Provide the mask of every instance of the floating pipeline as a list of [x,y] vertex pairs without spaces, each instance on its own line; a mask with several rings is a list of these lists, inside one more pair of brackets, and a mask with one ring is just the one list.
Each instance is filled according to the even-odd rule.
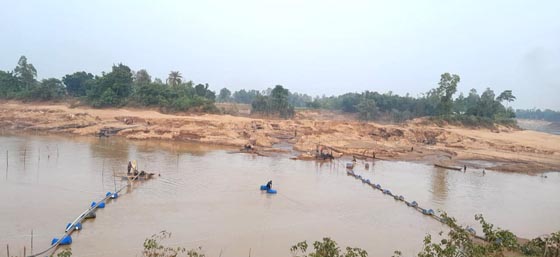
[[94,201],[95,202],[92,202],[90,206],[93,207],[97,205],[97,208],[105,208],[105,202],[103,201],[98,204]]
[[106,195],[106,196],[112,198],[110,199],[114,199],[118,198],[119,194],[118,196],[118,193],[114,192],[116,193],[107,192]]
[[61,238],[63,239],[59,240],[58,238],[53,238],[52,242],[51,240],[51,245],[68,245],[72,244],[72,239],[70,235],[67,235]]
[[[400,195],[393,194],[390,190],[381,188],[383,187],[379,184],[374,184],[371,180],[363,178],[362,176],[357,174],[353,172],[353,170],[348,169],[346,174],[360,180],[363,183],[370,185],[374,189],[380,190],[384,194],[391,196],[397,201],[402,201],[408,206],[413,208],[421,213],[434,219],[446,225],[448,220],[447,220],[439,216],[435,213],[433,209],[427,209],[420,207],[416,201],[409,202],[405,200],[404,196]],[[468,226],[467,231],[475,237],[480,239],[485,240],[485,238],[476,235],[476,231],[472,228]]]
[[72,223],[68,223],[66,227],[66,232],[67,230],[68,232],[69,228],[73,227],[74,230],[81,230],[82,228],[82,224],[80,223],[76,223],[76,224],[72,226]]
[[99,208],[105,208],[105,202],[109,199],[115,199],[118,197],[118,193],[129,185],[125,185],[118,190],[114,193],[108,192],[103,199],[97,202],[92,202],[89,208],[82,213],[72,222],[67,224],[64,234],[60,238],[53,238],[51,242],[51,246],[43,251],[26,257],[36,257],[45,255],[50,256],[48,253],[55,250],[60,245],[68,245],[72,244],[72,240],[71,235],[73,231],[82,229],[82,224],[81,222],[85,219],[89,219],[97,217],[95,211]]
[[[95,218],[96,216],[95,211],[99,208],[105,208],[105,202],[109,199],[114,199],[118,198],[118,194],[129,185],[127,184],[118,189],[115,193],[108,192],[103,199],[97,202],[92,202],[89,208],[79,215],[72,223],[68,224],[64,233],[60,241],[58,238],[54,238],[51,243],[51,246],[41,252],[27,256],[28,257],[36,257],[46,255],[52,251],[54,252],[59,245],[68,245],[72,243],[71,235],[73,231],[77,228],[82,229],[81,223],[84,219]],[[131,180],[135,180],[140,176],[138,174]]]

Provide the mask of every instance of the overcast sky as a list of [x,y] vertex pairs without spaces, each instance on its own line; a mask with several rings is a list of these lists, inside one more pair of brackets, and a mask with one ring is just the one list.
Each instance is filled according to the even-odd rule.
[[112,64],[123,63],[135,70],[146,69],[154,77],[165,79],[170,70],[180,70],[185,79],[200,83],[209,83],[212,89],[263,89],[280,84],[294,91],[317,95],[329,95],[366,90],[416,95],[436,86],[441,73],[449,72],[461,75],[460,91],[467,92],[471,87],[481,92],[489,86],[497,93],[510,88],[518,98],[513,108],[551,108],[560,111],[560,0],[544,1],[363,1],[291,0],[269,1],[261,0],[207,1],[2,1],[0,11],[0,70],[12,70],[22,54],[37,68],[39,78],[56,77],[83,70],[96,74],[110,70]]

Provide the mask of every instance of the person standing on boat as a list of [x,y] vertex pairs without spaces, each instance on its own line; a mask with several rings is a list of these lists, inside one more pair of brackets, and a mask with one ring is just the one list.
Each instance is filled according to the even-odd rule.
[[138,171],[137,167],[137,163],[136,160],[133,160],[131,164],[131,169],[133,173],[134,176],[135,174],[135,176],[139,174]]
[[270,181],[272,180],[268,181],[266,185],[267,189],[271,189],[272,187],[272,181]]
[[128,162],[127,171],[127,175],[130,175],[131,173],[132,165],[131,161]]

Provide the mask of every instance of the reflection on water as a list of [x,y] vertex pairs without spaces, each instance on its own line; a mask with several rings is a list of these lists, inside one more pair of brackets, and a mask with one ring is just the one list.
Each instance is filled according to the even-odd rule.
[[447,176],[447,170],[440,168],[435,168],[435,171],[431,173],[431,191],[434,203],[443,204],[447,198],[449,184],[448,186],[446,178]]
[[[73,252],[78,256],[137,256],[140,252],[145,238],[164,229],[173,233],[169,245],[191,247],[203,246],[208,256],[245,256],[251,251],[253,256],[288,256],[290,246],[301,240],[318,240],[328,235],[343,245],[363,247],[373,256],[390,256],[395,249],[402,250],[407,256],[419,250],[425,233],[435,234],[444,228],[441,224],[348,177],[341,161],[323,162],[292,161],[285,157],[274,158],[243,154],[230,154],[226,149],[203,145],[154,141],[128,141],[116,138],[81,138],[20,136],[2,136],[0,143],[0,170],[5,176],[0,181],[0,196],[4,200],[0,209],[0,244],[10,244],[13,253],[27,245],[29,250],[30,234],[33,229],[35,250],[48,246],[52,237],[60,235],[66,225],[94,201],[127,182],[114,178],[113,174],[124,174],[128,160],[136,158],[141,169],[162,174],[157,179],[135,184],[116,201],[99,211],[96,220],[85,222],[83,231],[74,234]],[[489,172],[484,176],[476,169],[464,172],[443,170],[420,164],[401,162],[375,161],[367,171],[362,163],[358,163],[355,172],[369,178],[394,192],[429,208],[445,210],[465,225],[475,225],[474,214],[483,213],[488,220],[524,237],[532,237],[560,229],[560,197],[560,173],[552,173],[546,178],[516,174]],[[271,195],[258,191],[258,187],[271,179],[279,194]],[[9,155],[9,169],[1,168],[6,162],[6,150]]]

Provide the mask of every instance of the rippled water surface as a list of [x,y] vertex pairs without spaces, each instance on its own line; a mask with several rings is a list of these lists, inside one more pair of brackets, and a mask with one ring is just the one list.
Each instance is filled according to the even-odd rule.
[[[136,256],[140,254],[144,239],[164,229],[173,233],[168,245],[191,248],[202,246],[208,256],[280,256],[289,256],[289,246],[303,240],[318,240],[327,235],[343,245],[363,247],[373,256],[389,256],[397,249],[409,255],[419,250],[425,233],[437,233],[446,227],[346,175],[343,162],[323,163],[288,160],[289,156],[265,157],[230,153],[231,149],[181,143],[127,141],[116,138],[73,138],[53,136],[5,136],[0,136],[0,245],[10,244],[12,254],[22,253],[24,244],[29,249],[32,229],[35,252],[47,248],[52,238],[60,235],[67,224],[88,207],[91,202],[102,198],[105,193],[127,183],[114,178],[113,174],[124,174],[128,160],[137,159],[140,169],[162,174],[155,179],[135,184],[123,193],[121,197],[97,212],[97,219],[84,222],[83,230],[73,234],[72,250],[75,256]],[[444,170],[421,164],[402,162],[375,161],[367,171],[363,162],[358,162],[355,172],[424,207],[445,210],[462,224],[475,226],[474,214],[483,213],[488,220],[523,237],[531,237],[560,230],[560,172],[551,172],[545,177],[487,171],[485,176],[478,170],[463,172]],[[270,179],[279,193],[275,195],[262,194],[257,188]],[[6,150],[8,154],[8,163],[6,172]],[[0,251],[0,256],[6,256],[5,251]]]

